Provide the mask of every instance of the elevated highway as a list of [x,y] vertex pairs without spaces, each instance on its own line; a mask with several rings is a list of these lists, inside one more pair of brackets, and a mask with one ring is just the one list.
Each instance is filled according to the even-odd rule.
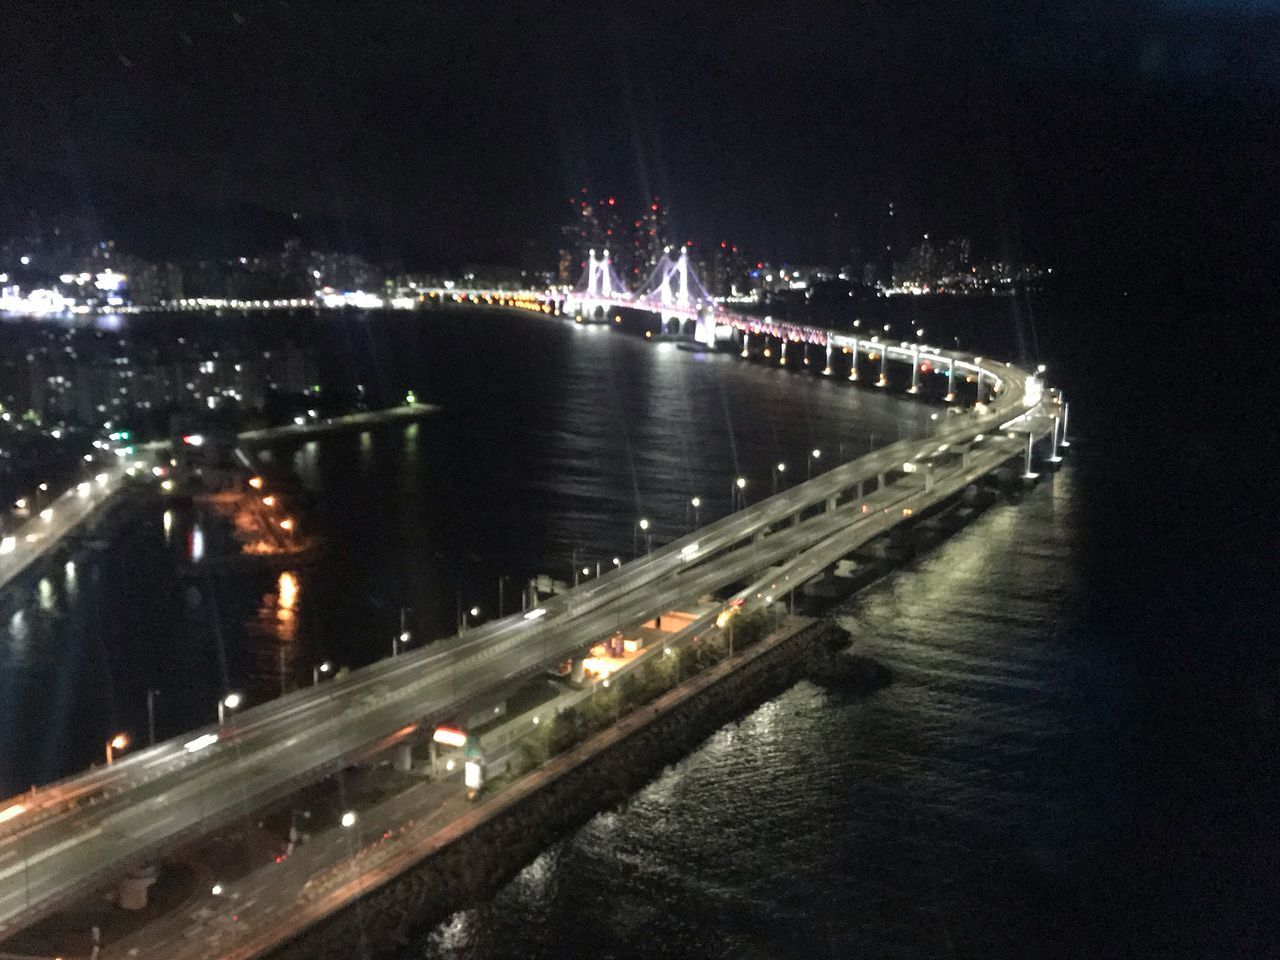
[[[934,505],[1023,450],[1024,438],[1057,432],[1058,398],[1046,395],[1034,374],[945,351],[852,338],[851,350],[874,342],[884,357],[892,350],[918,370],[922,358],[932,358],[974,378],[991,393],[991,403],[944,418],[933,436],[883,447],[707,526],[530,610],[495,621],[424,649],[373,664],[342,680],[302,690],[235,715],[226,726],[207,728],[0,804],[0,938],[162,855],[177,843],[211,831],[295,789],[411,737],[430,724],[453,717],[485,691],[575,654],[602,636],[646,619],[686,600],[749,581],[739,597],[746,604],[767,602],[778,574],[795,587],[873,537]],[[837,350],[843,335],[811,328],[792,328],[784,333]],[[755,321],[723,314],[725,322],[749,325]]]

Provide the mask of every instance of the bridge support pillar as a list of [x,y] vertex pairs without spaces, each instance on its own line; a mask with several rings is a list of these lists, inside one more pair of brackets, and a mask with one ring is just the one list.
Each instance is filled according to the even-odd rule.
[[584,682],[585,673],[584,662],[584,658],[578,657],[572,659],[571,664],[571,672],[570,677],[572,682],[579,684]]
[[832,354],[832,344],[828,339],[825,352],[825,366],[823,372],[823,376],[830,376],[832,373],[832,366],[831,362]]
[[854,382],[858,381],[858,366],[859,348],[856,340],[852,352],[852,358],[851,369],[848,380]]
[[744,359],[749,357],[749,342],[750,332],[744,329],[742,332],[742,347],[740,355]]
[[880,374],[877,383],[877,387],[887,387],[888,383],[887,378],[887,350],[882,349],[880,355]]
[[1056,464],[1060,463],[1062,459],[1058,452],[1059,440],[1059,418],[1054,416],[1053,423],[1051,454],[1048,459],[1049,463]]
[[858,480],[856,487],[856,499],[860,501],[863,497],[863,480]]
[[927,493],[932,490],[934,484],[933,465],[931,464],[925,464],[924,477],[924,488]]
[[152,864],[133,870],[121,883],[117,890],[117,902],[122,909],[135,911],[144,909],[148,904],[149,888],[157,882],[159,870],[157,865]]
[[781,341],[780,352],[780,366],[785,366],[787,362],[787,349],[788,341],[784,336]]
[[393,763],[393,767],[396,771],[403,772],[408,772],[412,770],[412,744],[408,742],[402,742],[396,745]]
[[919,354],[917,350],[912,357],[912,382],[908,392],[913,395],[919,394],[919,373],[920,371]]
[[877,476],[877,491],[882,490],[885,485],[885,474],[880,472]]
[[1060,446],[1065,448],[1070,446],[1067,436],[1067,430],[1069,415],[1069,403],[1064,403]]
[[1028,480],[1035,480],[1039,475],[1033,471],[1033,455],[1034,435],[1032,431],[1028,429],[1024,473],[1021,479]]
[[827,513],[833,512],[837,507],[838,496],[834,495],[827,499],[825,508]]
[[949,361],[948,372],[948,391],[945,398],[946,403],[954,402],[956,398],[955,387],[955,361],[953,359]]

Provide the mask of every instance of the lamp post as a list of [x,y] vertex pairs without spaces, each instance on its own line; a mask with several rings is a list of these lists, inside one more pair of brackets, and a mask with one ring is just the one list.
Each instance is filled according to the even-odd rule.
[[146,695],[146,702],[148,721],[149,746],[154,746],[155,742],[155,729],[154,700],[160,693],[159,689],[149,688]]
[[811,452],[810,457],[807,461],[806,479],[810,479],[812,475],[812,465],[821,458],[821,450],[815,447]]
[[786,467],[785,462],[778,462],[774,467],[772,471],[772,492],[776,495],[778,491],[779,477],[785,473]]
[[326,661],[313,667],[313,686],[318,684],[321,674],[326,674],[332,670],[332,665],[329,661]]
[[646,554],[651,553],[651,548],[652,538],[649,532],[650,528],[650,521],[646,518],[641,517],[638,523],[639,530],[645,534],[646,546]]
[[694,512],[694,529],[700,527],[700,508],[702,504],[701,498],[698,496],[693,496],[690,501],[690,505]]
[[739,476],[733,482],[731,486],[731,512],[737,509],[737,500],[741,499],[743,507],[745,507],[745,489],[747,482],[745,477]]
[[348,830],[354,828],[355,840],[356,847],[362,846],[361,832],[357,825],[359,821],[357,814],[351,810],[347,810],[341,815],[340,822],[341,827]]
[[105,749],[106,763],[109,767],[113,762],[115,752],[124,750],[129,744],[128,737],[122,733],[118,733],[106,742]]
[[227,711],[233,711],[239,707],[243,701],[243,696],[237,692],[230,692],[218,701],[218,724],[220,727],[224,725]]
[[407,616],[408,608],[404,606],[400,606],[400,632],[393,637],[392,646],[392,657],[396,656],[399,651],[399,645],[408,643],[411,638],[411,635],[407,627]]

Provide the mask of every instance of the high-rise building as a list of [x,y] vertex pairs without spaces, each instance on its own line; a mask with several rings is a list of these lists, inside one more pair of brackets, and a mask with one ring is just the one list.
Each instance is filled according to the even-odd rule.
[[[610,240],[620,239],[621,229],[621,219],[615,197],[607,197],[596,202],[590,200],[587,189],[583,187],[578,196],[570,199],[571,213],[566,223],[561,226],[561,262],[559,273],[564,283],[575,283],[585,269],[590,250],[602,251],[610,246]],[[570,257],[567,272],[563,262],[565,252]]]
[[630,279],[633,287],[637,287],[645,281],[660,259],[666,247],[672,243],[669,230],[668,212],[660,197],[653,195],[647,207],[633,225],[632,261],[630,268]]

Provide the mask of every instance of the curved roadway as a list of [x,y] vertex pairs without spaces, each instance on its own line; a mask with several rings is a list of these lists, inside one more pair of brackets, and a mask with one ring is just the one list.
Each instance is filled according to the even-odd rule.
[[[782,563],[802,581],[914,511],[925,508],[1017,453],[998,431],[1040,403],[1037,378],[1016,367],[994,367],[952,352],[904,345],[895,349],[874,343],[916,363],[929,357],[980,377],[992,385],[996,398],[986,410],[948,417],[933,437],[886,446],[704,527],[618,569],[551,599],[535,610],[506,617],[435,645],[361,668],[345,679],[302,690],[242,712],[221,729],[207,728],[122,759],[116,763],[0,803],[0,938],[145,862],[181,840],[207,832],[305,784],[413,734],[423,724],[445,719],[478,694],[578,651],[597,638]],[[874,494],[777,529],[806,510],[845,495],[863,481],[885,474],[899,478]],[[840,334],[790,325],[810,342],[840,344]],[[988,450],[962,460],[954,452],[986,437]],[[923,472],[901,472],[905,463],[930,463],[930,483]],[[735,324],[755,321],[728,315]]]

